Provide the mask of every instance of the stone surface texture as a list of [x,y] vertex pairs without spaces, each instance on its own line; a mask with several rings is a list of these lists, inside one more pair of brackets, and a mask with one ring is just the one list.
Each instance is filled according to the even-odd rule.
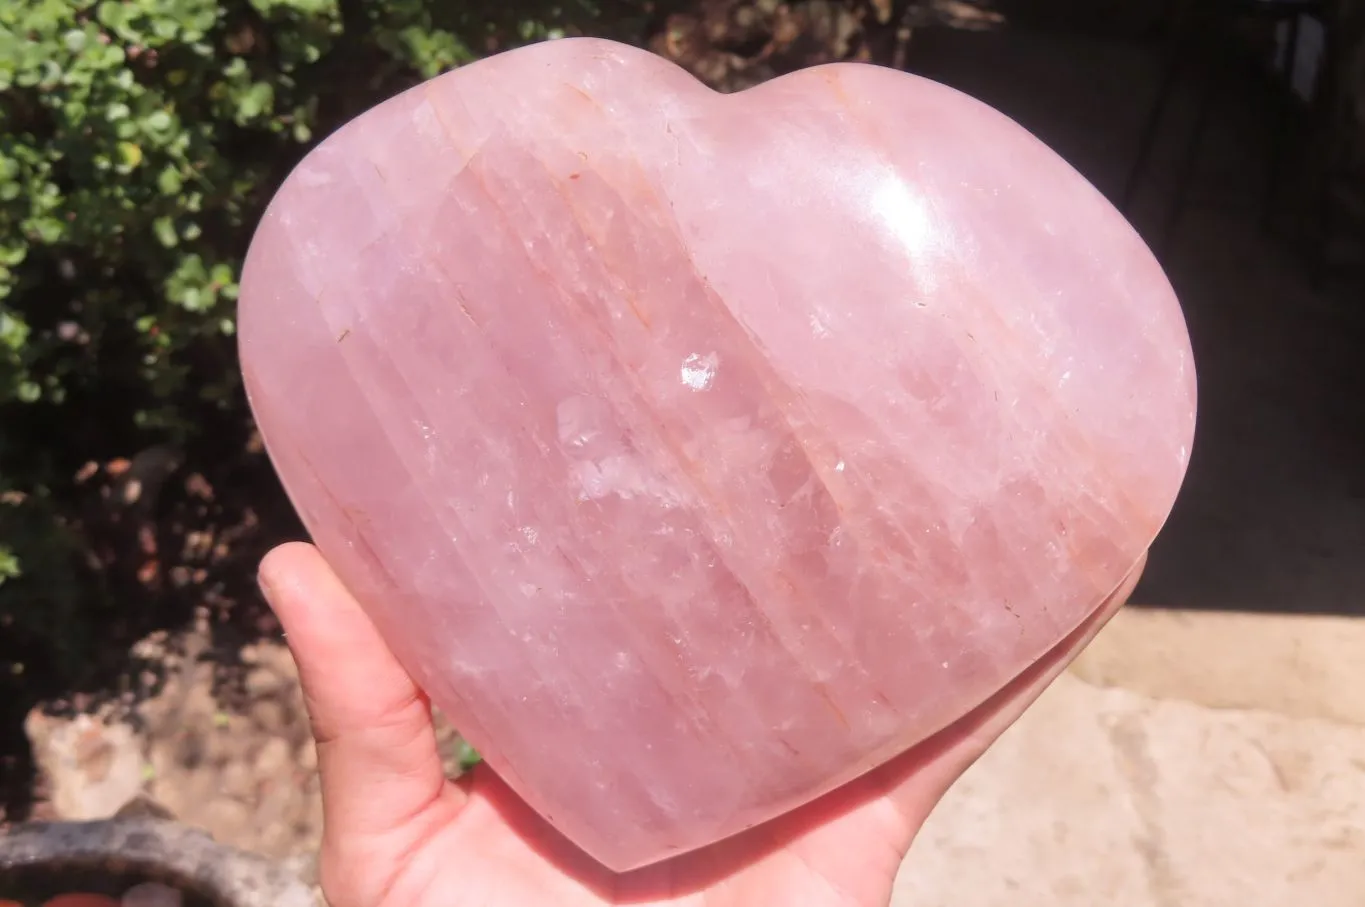
[[566,39],[494,57],[429,82],[374,109],[324,142],[293,172],[261,222],[244,273],[239,337],[247,389],[274,463],[313,537],[417,679],[506,780],[566,835],[614,869],[633,867],[710,842],[790,809],[880,763],[968,712],[1083,620],[1141,556],[1167,516],[1186,468],[1194,424],[1194,371],[1181,311],[1159,266],[1130,226],[1068,164],[1014,123],[960,93],[903,73],[852,64],[813,68],[734,95],[718,95],[654,55],[602,41]]
[[[1099,688],[1067,673],[966,773],[931,816],[901,870],[891,907],[1095,907],[1209,907],[1304,904],[1332,907],[1358,906],[1365,882],[1365,727],[1256,709],[1214,709],[1188,701],[1153,698],[1121,688]],[[1280,682],[1313,700],[1312,684],[1281,673]],[[1274,624],[1275,618],[1245,616],[1246,626]],[[1134,639],[1121,625],[1113,639]],[[1336,693],[1318,690],[1329,701]]]
[[[1239,903],[1356,907],[1365,883],[1361,838],[1365,817],[1365,721],[1323,720],[1317,716],[1355,714],[1361,685],[1337,683],[1334,666],[1365,664],[1365,621],[1252,614],[1227,615],[1129,608],[1112,620],[1086,652],[1129,652],[1121,670],[1109,670],[1104,679],[1120,688],[1106,690],[1078,680],[1094,673],[1083,658],[950,793],[910,852],[901,875],[894,907],[951,907],[1006,904],[1022,907],[1227,907],[1229,892],[1252,889],[1266,894]],[[211,833],[214,838],[296,864],[307,878],[321,836],[317,784],[301,784],[288,814],[292,837],[275,829],[285,788],[273,787],[270,801],[255,801],[246,817],[220,807],[238,799],[236,759],[191,759],[154,784],[158,798],[185,804],[177,818]],[[306,727],[307,720],[287,649],[271,643],[252,651],[249,661],[270,676],[250,683],[257,706],[278,707],[289,727]],[[1110,725],[1117,714],[1150,737],[1178,730],[1175,745],[1152,744],[1160,754],[1152,772],[1120,772]],[[1178,624],[1189,637],[1203,641],[1208,673],[1185,669],[1171,681],[1163,628]],[[1244,708],[1210,707],[1229,694],[1228,674],[1219,666],[1236,656],[1263,664],[1275,683],[1248,683]],[[258,752],[279,733],[277,725],[234,712],[216,732]],[[142,720],[136,733],[145,752],[180,745],[179,727]],[[212,706],[211,675],[199,672],[187,708],[192,721],[230,706]],[[1297,781],[1285,790],[1264,787],[1265,762],[1255,757],[1257,748],[1273,754]],[[1150,837],[1136,820],[1135,803],[1144,803],[1161,824],[1184,831]],[[1342,862],[1342,840],[1320,831],[1326,817],[1355,837],[1355,861]],[[251,778],[263,788],[278,781],[278,767],[247,757]],[[159,714],[183,692],[173,687],[159,694],[150,714]],[[1175,867],[1154,882],[1147,865]],[[1223,741],[1217,746],[1189,745],[1190,736]],[[1240,855],[1254,853],[1284,854],[1253,863]],[[50,780],[53,785],[89,783],[83,777]],[[60,736],[47,732],[34,745],[49,746]],[[64,766],[38,749],[43,766]],[[1294,762],[1307,749],[1319,752],[1312,760]],[[1224,653],[1219,639],[1246,652]],[[288,695],[269,694],[278,684]]]
[[0,883],[14,884],[16,880],[30,888],[61,886],[65,880],[92,872],[114,879],[152,876],[197,894],[199,900],[227,907],[318,907],[312,889],[284,867],[262,856],[222,845],[203,832],[172,820],[147,817],[119,817],[85,822],[25,823],[0,832]]
[[77,820],[101,819],[112,815],[142,790],[144,779],[144,763],[141,742],[130,726],[103,715],[79,714],[66,721],[34,709],[25,720],[25,731],[31,742],[36,761],[47,783],[47,792],[54,810],[62,817]]
[[1129,607],[1120,612],[1070,667],[1073,673],[1096,686],[1121,687],[1158,699],[1184,699],[1214,708],[1271,711],[1288,716],[1365,726],[1365,684],[1361,681],[1365,659],[1365,622],[1357,618],[1328,615],[1255,615],[1233,612],[1203,612],[1174,609]]

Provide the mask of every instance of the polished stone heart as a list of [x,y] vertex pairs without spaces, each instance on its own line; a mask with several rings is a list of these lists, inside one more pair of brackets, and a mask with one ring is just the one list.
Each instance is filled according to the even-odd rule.
[[887,69],[847,64],[810,69],[733,96],[717,95],[659,57],[613,43],[574,38],[509,52],[432,80],[371,110],[325,141],[291,174],[262,221],[244,272],[239,338],[247,387],[272,459],[315,540],[410,671],[493,766],[536,810],[609,868],[628,869],[703,845],[792,809],[900,753],[969,712],[1079,625],[1134,566],[1166,518],[1184,476],[1194,427],[1195,380],[1180,307],[1158,264],[1124,218],[1058,156],[1000,113],[941,85]]

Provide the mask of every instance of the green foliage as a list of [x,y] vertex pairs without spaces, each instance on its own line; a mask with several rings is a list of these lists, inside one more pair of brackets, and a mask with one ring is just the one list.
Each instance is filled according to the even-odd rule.
[[320,130],[410,83],[472,59],[473,50],[556,36],[596,17],[597,3],[290,0],[18,0],[0,8],[0,249],[0,404],[60,399],[72,382],[91,381],[111,329],[132,327],[139,383],[152,392],[147,417],[155,424],[173,424],[172,414],[155,408],[184,388],[186,351],[230,337],[240,258],[264,198]]
[[17,556],[10,547],[0,546],[0,586],[7,580],[17,578],[22,573]]
[[[77,620],[84,597],[81,580],[70,568],[77,557],[73,537],[64,530],[44,489],[30,495],[0,489],[0,637],[20,651],[55,663],[54,667],[69,674],[78,670],[90,638],[99,631],[88,621]],[[0,675],[0,696],[7,695]],[[27,582],[31,576],[41,582]]]
[[[78,595],[69,566],[82,560],[74,511],[85,505],[71,478],[81,465],[162,443],[213,449],[212,426],[247,423],[234,352],[234,308],[242,259],[263,206],[284,176],[317,139],[380,100],[441,71],[510,45],[584,30],[628,38],[642,5],[630,0],[10,0],[0,3],[0,426],[0,492],[10,497],[0,508],[0,627],[15,624],[15,609],[42,599],[55,621],[58,597]],[[241,451],[226,449],[212,454],[229,460]]]
[[[239,259],[262,193],[297,156],[289,146],[310,142],[317,124],[319,86],[308,75],[341,39],[341,21],[335,0],[259,0],[255,4],[197,0],[23,0],[0,8],[0,91],[7,91],[0,127],[0,339],[0,404],[59,399],[72,382],[92,380],[108,330],[124,324],[135,326],[135,371],[150,393],[146,418],[166,424],[171,414],[156,407],[173,398],[187,374],[182,356],[196,345],[230,333]],[[410,3],[406,19],[390,20],[379,36],[429,71],[468,58],[456,41],[410,35],[423,10]]]

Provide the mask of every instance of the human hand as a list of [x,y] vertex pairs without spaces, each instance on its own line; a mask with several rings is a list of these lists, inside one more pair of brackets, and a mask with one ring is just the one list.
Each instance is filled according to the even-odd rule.
[[664,907],[759,907],[800,904],[804,907],[869,907],[888,904],[896,873],[917,832],[948,788],[1060,673],[1126,600],[1141,573],[1142,563],[1086,623],[982,707],[927,742],[795,812],[698,851],[628,873],[614,874],[582,853],[530,809],[484,764],[452,782],[444,776],[428,701],[393,656],[363,612],[313,546],[292,542],[270,553],[261,566],[261,585],[283,626],[298,667],[317,746],[324,812],[324,836],[318,872],[331,907],[598,907],[623,904]]

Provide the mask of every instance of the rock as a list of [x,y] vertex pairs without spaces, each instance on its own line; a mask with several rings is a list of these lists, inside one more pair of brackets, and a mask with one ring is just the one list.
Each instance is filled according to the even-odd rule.
[[284,779],[289,777],[297,762],[294,749],[286,739],[279,737],[269,737],[263,743],[256,756],[255,771],[259,777]]
[[108,818],[141,793],[144,780],[143,744],[130,726],[118,721],[84,713],[68,719],[45,714],[36,708],[27,717],[25,725],[36,763],[46,783],[52,808],[57,818],[76,820]]
[[175,818],[171,811],[144,793],[142,793],[126,803],[114,814],[113,818],[144,818],[170,820]]
[[125,892],[120,899],[120,907],[181,907],[184,900],[183,894],[178,890],[163,884],[152,882],[137,885]]
[[[12,827],[0,836],[0,866],[19,873],[36,887],[50,889],[76,872],[109,873],[117,880],[133,867],[148,881],[179,886],[195,895],[196,902],[248,907],[314,907],[320,903],[313,888],[278,864],[252,853],[222,845],[203,832],[178,822],[144,817],[129,817],[86,822],[29,822]],[[158,886],[143,888],[140,894],[165,896]]]
[[1132,607],[1121,610],[1070,668],[1079,677],[1099,686],[1118,686],[1157,698],[1180,698],[1217,708],[1250,708],[1277,712],[1285,715],[1365,725],[1365,683],[1361,679],[1361,666],[1365,664],[1365,622],[1355,617],[1208,612]]
[[[63,846],[116,859],[125,846],[150,844],[172,863],[200,851],[211,864],[220,844],[245,850],[266,859],[247,861],[270,878],[249,900],[224,902],[279,906],[272,893],[298,869],[315,885],[314,861],[321,835],[321,804],[312,740],[292,658],[279,642],[261,642],[242,651],[244,669],[257,679],[234,710],[215,695],[215,671],[201,656],[207,646],[207,630],[201,627],[182,636],[148,638],[134,647],[136,656],[163,669],[166,681],[133,705],[132,725],[92,715],[62,720],[35,709],[26,725],[52,801],[47,811],[59,819],[115,819],[75,830],[59,824],[49,840],[36,829],[32,837],[0,837],[0,864],[12,846],[22,846],[28,858],[57,858]],[[252,889],[255,868],[234,883]],[[271,871],[271,860],[283,861],[284,875]],[[136,834],[143,827],[157,831],[149,838]],[[207,882],[214,867],[205,865]]]
[[292,659],[283,645],[262,642],[243,651],[247,699],[241,710],[229,710],[215,697],[212,673],[206,664],[193,663],[172,675],[157,696],[138,705],[139,714],[148,731],[147,755],[153,770],[149,790],[181,820],[210,832],[218,841],[275,858],[289,857],[316,847],[320,836],[321,810],[317,789],[312,741]]
[[1258,711],[1213,709],[1185,701],[1155,699],[1121,689],[1101,689],[1065,674],[955,786],[929,820],[903,866],[893,902],[894,907],[1096,907],[1212,907],[1307,904],[1317,907],[1357,907],[1365,880],[1365,727]]
[[483,59],[388,101],[332,135],[290,175],[259,226],[243,275],[238,337],[247,389],[274,464],[316,542],[416,679],[467,738],[532,806],[595,857],[618,871],[667,857],[788,811],[909,747],[967,713],[1078,626],[1138,562],[1168,514],[1186,469],[1194,425],[1194,367],[1180,309],[1159,265],[1126,220],[1061,158],[1001,114],[950,89],[891,69],[844,64],[798,72],[744,93],[721,96],[652,54],[607,42],[570,38]]

